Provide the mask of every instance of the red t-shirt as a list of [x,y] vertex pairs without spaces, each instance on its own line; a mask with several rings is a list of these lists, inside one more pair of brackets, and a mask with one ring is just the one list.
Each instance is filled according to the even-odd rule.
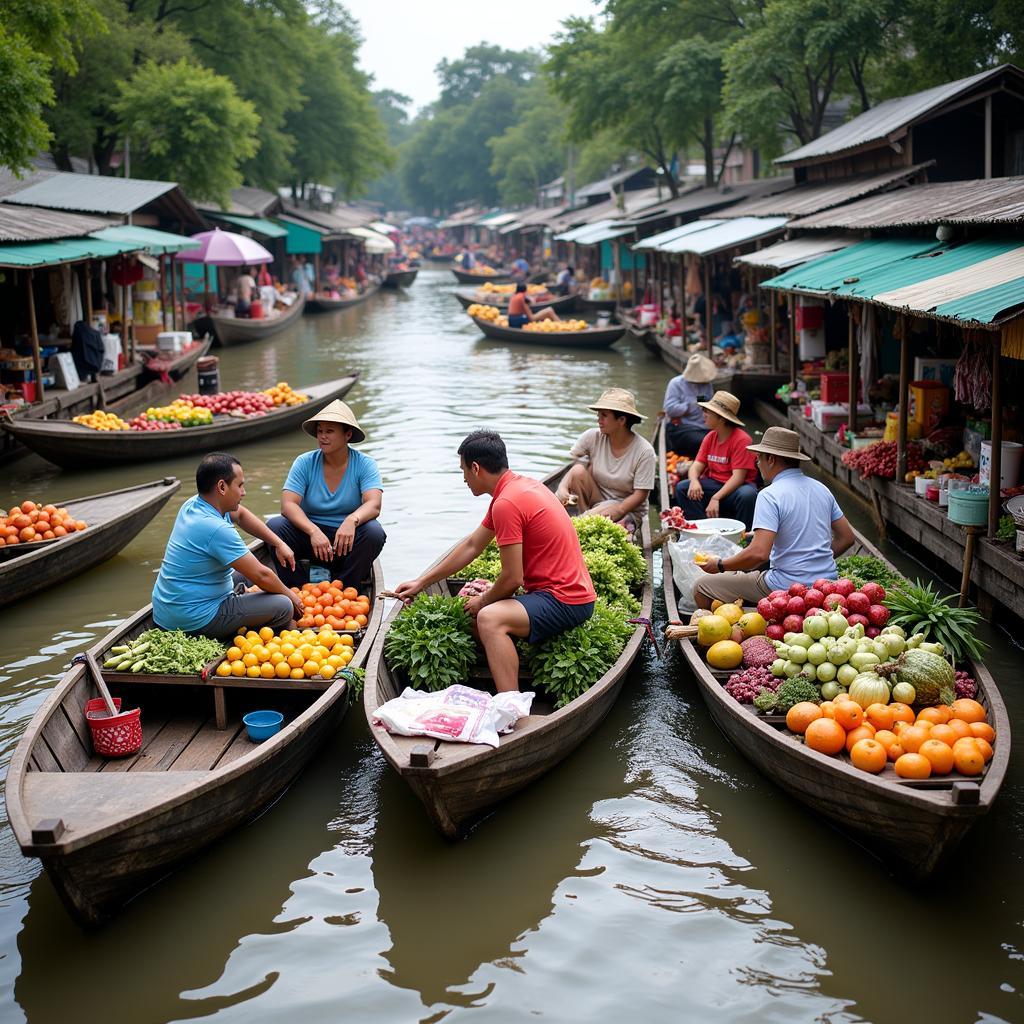
[[521,544],[525,587],[526,592],[547,591],[564,604],[578,605],[596,601],[596,596],[571,519],[552,491],[539,481],[507,471],[500,479],[482,525],[495,533],[498,547]]
[[727,482],[734,470],[747,470],[745,483],[755,483],[757,478],[755,454],[746,448],[752,443],[752,438],[743,429],[737,427],[732,432],[728,440],[724,444],[720,441],[717,431],[709,431],[702,442],[695,460],[705,465],[704,475],[722,483]]

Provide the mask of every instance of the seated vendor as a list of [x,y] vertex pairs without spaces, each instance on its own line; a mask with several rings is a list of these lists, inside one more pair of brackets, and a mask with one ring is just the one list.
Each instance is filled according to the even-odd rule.
[[510,327],[521,328],[528,322],[560,319],[553,309],[549,307],[534,313],[531,308],[527,296],[527,286],[525,282],[521,282],[516,285],[515,292],[510,296],[508,308],[508,321]]
[[690,520],[724,517],[742,520],[747,530],[751,528],[757,492],[756,484],[757,472],[753,453],[747,449],[753,441],[743,428],[743,421],[738,418],[740,403],[737,397],[726,391],[716,391],[710,400],[696,403],[704,409],[703,419],[709,431],[702,442],[686,478],[676,485],[674,496],[685,517]]
[[695,352],[688,359],[682,374],[672,378],[667,385],[663,405],[665,415],[668,421],[666,425],[666,441],[668,449],[682,455],[695,456],[708,432],[700,402],[711,397],[711,383],[719,372],[712,359]]
[[[514,638],[525,638],[533,645],[585,623],[592,615],[596,596],[572,521],[545,483],[510,472],[504,442],[496,432],[476,431],[464,439],[458,450],[463,478],[472,495],[491,494],[490,506],[482,524],[421,577],[399,585],[394,592],[407,603],[428,586],[459,572],[480,554],[492,539],[496,540],[501,555],[501,573],[486,593],[466,599],[465,608],[475,621],[475,631],[484,649],[497,693],[518,690],[519,657]],[[526,593],[515,596],[521,587]]]
[[[710,559],[702,567],[706,575],[693,585],[693,595],[698,608],[710,608],[714,600],[752,606],[775,589],[788,589],[794,582],[809,585],[818,579],[835,579],[837,575],[835,560],[854,544],[854,532],[827,486],[803,474],[799,465],[809,457],[799,451],[799,438],[795,431],[773,426],[764,432],[761,443],[748,446],[767,485],[757,496],[753,519],[753,538],[746,548],[726,558]],[[769,570],[760,571],[767,561]]]
[[[370,577],[371,567],[386,542],[386,535],[378,521],[382,503],[382,481],[375,460],[349,446],[365,440],[365,436],[349,406],[337,400],[303,423],[303,430],[317,440],[317,449],[297,456],[282,487],[281,514],[268,520],[270,530],[292,548],[298,560],[312,560],[328,569],[330,576],[356,588]],[[290,586],[300,586],[308,580],[300,567],[281,565],[279,575]]]
[[[184,502],[176,517],[152,594],[154,623],[159,627],[223,640],[266,625],[277,631],[290,626],[305,613],[298,597],[287,589],[276,573],[251,553],[237,532],[236,525],[273,548],[278,563],[294,569],[295,559],[292,549],[269,530],[262,520],[240,504],[246,493],[241,464],[231,455],[216,453],[205,456],[196,471],[197,494]],[[244,583],[235,586],[232,569],[256,586],[260,592],[244,593]]]
[[595,405],[588,407],[597,413],[598,427],[584,431],[569,452],[578,461],[564,476],[555,493],[563,504],[574,503],[580,511],[603,515],[633,530],[647,513],[649,494],[655,483],[657,457],[653,447],[647,440],[634,433],[633,427],[644,420],[637,410],[632,392],[616,387],[605,391]]

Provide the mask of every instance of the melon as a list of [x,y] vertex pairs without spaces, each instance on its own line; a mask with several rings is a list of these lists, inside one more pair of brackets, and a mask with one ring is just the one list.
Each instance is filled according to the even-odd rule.
[[713,644],[707,652],[707,661],[712,668],[722,670],[729,670],[737,667],[741,664],[743,656],[742,646],[731,640],[722,640]]
[[731,625],[728,620],[716,614],[712,614],[703,617],[697,621],[698,632],[697,637],[698,644],[704,647],[709,647],[718,642],[728,640],[731,635]]

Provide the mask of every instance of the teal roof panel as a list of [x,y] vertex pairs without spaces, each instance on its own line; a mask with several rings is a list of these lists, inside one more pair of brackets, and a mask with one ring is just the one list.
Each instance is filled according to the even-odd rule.
[[240,215],[224,213],[217,211],[204,211],[207,217],[227,222],[246,229],[267,238],[279,238],[288,236],[288,230],[283,226],[265,218],[249,217]]
[[114,242],[135,243],[135,248],[142,249],[152,254],[158,255],[199,248],[201,243],[187,236],[157,230],[136,225],[118,225],[92,232],[91,238]]
[[27,268],[54,265],[88,259],[105,259],[127,252],[136,251],[140,248],[137,242],[114,242],[91,238],[57,240],[56,241],[5,245],[0,248],[0,267]]

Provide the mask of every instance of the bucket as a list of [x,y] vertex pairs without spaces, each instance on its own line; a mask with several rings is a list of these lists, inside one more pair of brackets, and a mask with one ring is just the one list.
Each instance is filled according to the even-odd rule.
[[949,492],[948,512],[950,521],[965,526],[982,526],[987,522],[988,514],[989,496],[987,492],[972,490],[955,490]]
[[263,305],[261,300],[253,300],[250,305],[250,319],[263,319]]
[[[1022,455],[1024,455],[1024,445],[1010,441],[1003,441],[1001,445],[1000,491],[1017,486],[1020,476]],[[979,466],[979,482],[985,484],[990,483],[992,452],[992,442],[984,439],[981,443]]]
[[922,476],[917,476],[914,481],[916,496],[925,497],[928,486],[933,482],[929,478]]
[[219,358],[215,356],[206,356],[197,361],[198,390],[200,394],[207,395],[219,393]]
[[[110,716],[103,698],[92,698],[85,704],[84,711],[90,730],[95,753],[102,757],[121,757],[135,754],[141,749],[142,741],[141,712],[140,708]],[[120,712],[121,698],[113,698],[114,706]]]

